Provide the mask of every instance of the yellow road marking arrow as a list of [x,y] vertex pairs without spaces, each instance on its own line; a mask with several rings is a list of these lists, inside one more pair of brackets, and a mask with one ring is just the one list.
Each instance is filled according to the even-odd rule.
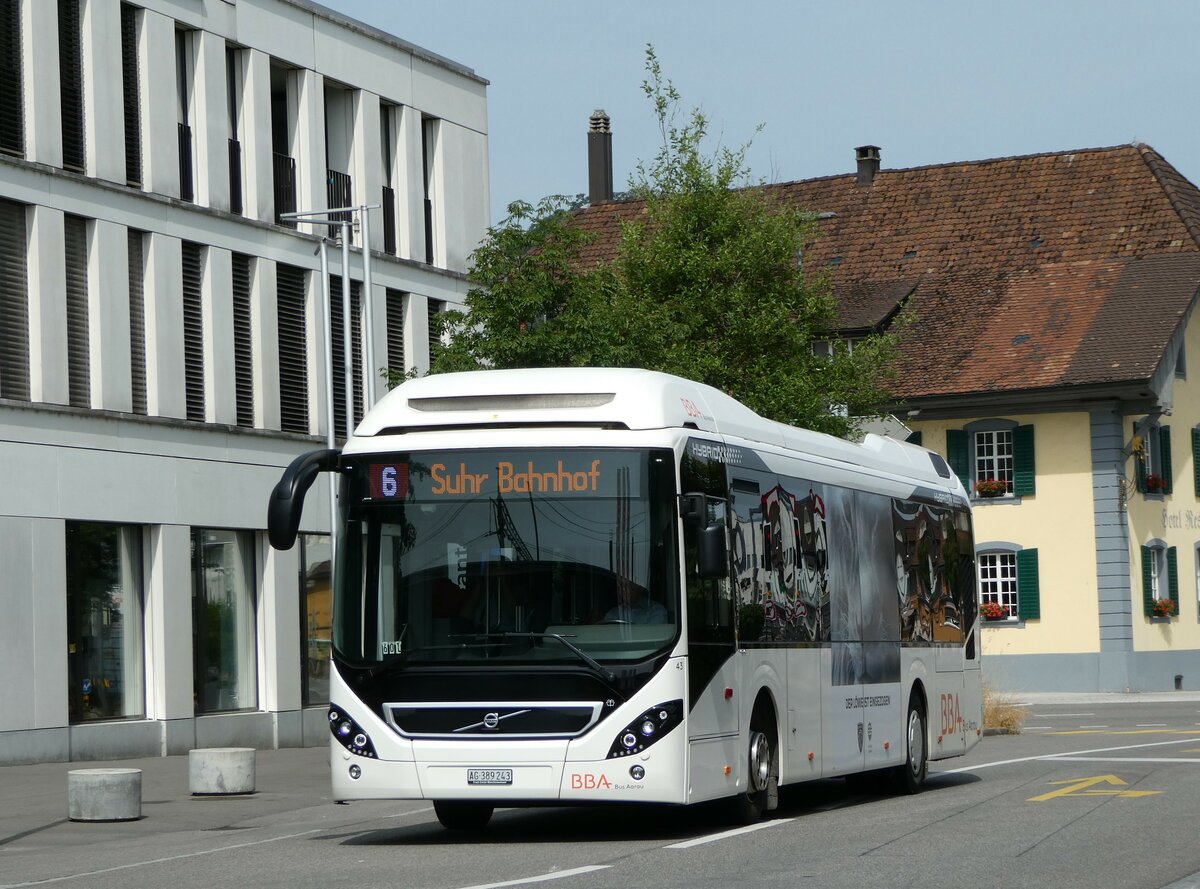
[[1089,789],[1098,785],[1105,784],[1119,788],[1128,786],[1127,782],[1114,775],[1104,775],[1095,777],[1082,779],[1070,779],[1048,782],[1053,785],[1065,785],[1061,789],[1031,798],[1027,801],[1040,802],[1067,796],[1116,796],[1130,798],[1144,797],[1163,793],[1163,791],[1105,790]]

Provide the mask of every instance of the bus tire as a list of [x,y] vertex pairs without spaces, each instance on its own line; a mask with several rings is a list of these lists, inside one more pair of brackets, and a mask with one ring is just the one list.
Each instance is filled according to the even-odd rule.
[[905,764],[900,767],[897,784],[902,793],[915,794],[921,789],[927,775],[928,759],[926,722],[925,712],[919,697],[913,695],[909,705],[905,728]]
[[483,829],[489,822],[494,810],[493,806],[486,803],[438,800],[434,802],[435,815],[445,829],[461,831],[478,831]]
[[760,821],[769,807],[769,798],[774,777],[774,760],[770,731],[763,731],[756,725],[750,729],[747,759],[747,767],[746,790],[738,794],[732,801],[732,818],[736,823],[749,825]]

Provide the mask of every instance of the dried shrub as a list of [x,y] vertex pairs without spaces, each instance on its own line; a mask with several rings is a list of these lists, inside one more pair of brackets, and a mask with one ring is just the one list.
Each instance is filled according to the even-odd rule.
[[1021,706],[1009,695],[999,691],[985,682],[983,686],[983,714],[984,728],[1011,734],[1019,734],[1028,714],[1027,709]]

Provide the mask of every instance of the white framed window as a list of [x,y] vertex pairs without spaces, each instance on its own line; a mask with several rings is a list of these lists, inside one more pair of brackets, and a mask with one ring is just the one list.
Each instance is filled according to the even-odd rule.
[[1015,552],[994,552],[980,554],[977,558],[977,567],[979,582],[979,594],[981,606],[993,602],[1006,610],[1008,619],[1015,619],[1019,617],[1017,557]]
[[1012,492],[1013,474],[1013,433],[1011,429],[975,432],[975,442],[974,479],[976,483],[986,480],[996,480],[1004,483],[1008,492]]

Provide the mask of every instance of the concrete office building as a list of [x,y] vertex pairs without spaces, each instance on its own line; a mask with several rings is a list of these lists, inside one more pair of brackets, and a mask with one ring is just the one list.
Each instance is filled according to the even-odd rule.
[[[329,230],[280,218],[287,211],[370,205],[371,281],[363,288],[362,230],[355,232],[350,261],[354,404],[347,405],[342,366],[333,362],[335,429],[343,429],[347,409],[359,415],[377,367],[426,368],[431,314],[463,301],[467,258],[488,225],[486,82],[469,69],[305,0],[0,0],[0,610],[0,763],[172,754],[203,746],[324,744],[328,624],[329,501],[322,485],[306,512],[301,546],[274,552],[265,540],[266,498],[284,465],[326,437],[325,308],[318,245]],[[342,341],[341,249],[331,249],[333,342]],[[367,366],[367,334],[377,366]],[[368,298],[374,326],[364,329]]]

